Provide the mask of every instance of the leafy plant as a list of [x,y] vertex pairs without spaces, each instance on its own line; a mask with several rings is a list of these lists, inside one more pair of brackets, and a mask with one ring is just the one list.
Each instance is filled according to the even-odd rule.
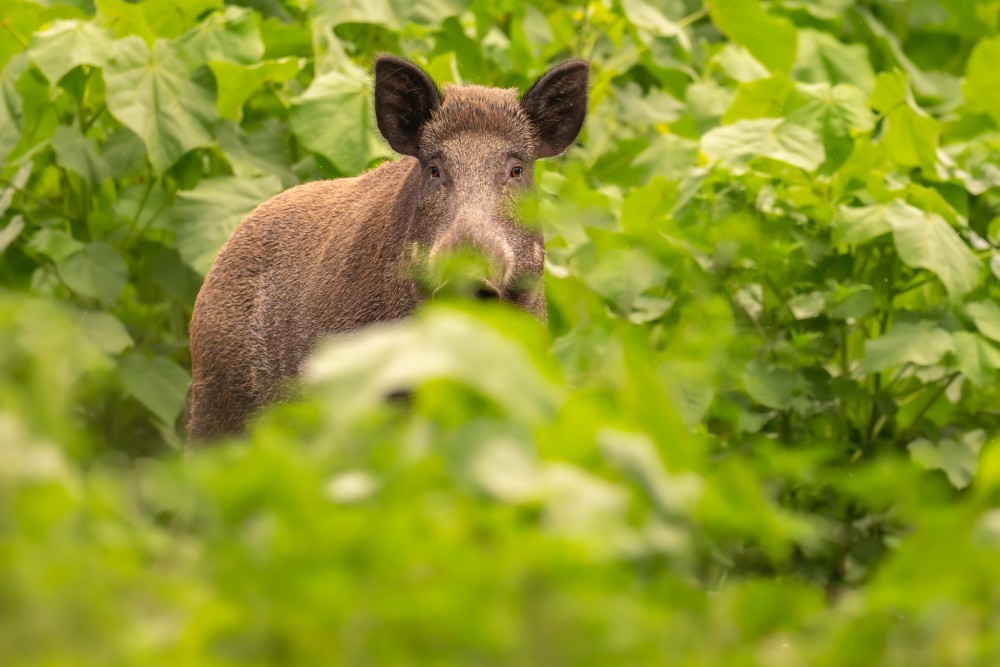
[[[1000,104],[995,63],[1000,59],[1000,5],[995,1],[677,0],[342,2],[166,0],[80,2],[5,0],[0,20],[0,649],[4,664],[316,664],[995,664],[997,647],[1000,354]],[[537,166],[539,196],[522,214],[545,230],[549,330],[504,308],[437,302],[406,323],[330,342],[308,366],[305,397],[265,414],[247,438],[179,456],[188,368],[186,326],[201,279],[230,231],[255,204],[300,181],[352,175],[392,156],[371,121],[369,70],[374,55],[387,50],[415,59],[440,82],[524,87],[560,57],[581,56],[593,63],[591,109],[583,140],[562,159]],[[405,404],[383,397],[409,390]]]

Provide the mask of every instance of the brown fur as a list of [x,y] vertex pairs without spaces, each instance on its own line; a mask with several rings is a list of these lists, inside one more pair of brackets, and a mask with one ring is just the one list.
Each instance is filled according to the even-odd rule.
[[[532,187],[531,166],[546,138],[562,132],[572,136],[559,147],[559,152],[576,137],[580,127],[565,129],[563,119],[536,122],[513,91],[479,87],[448,87],[441,99],[427,76],[407,62],[385,57],[376,64],[376,108],[379,126],[394,147],[412,154],[352,178],[314,182],[294,187],[261,204],[239,225],[220,252],[198,296],[190,328],[193,373],[188,431],[193,442],[239,432],[254,410],[276,399],[285,381],[295,376],[319,337],[409,315],[424,296],[403,265],[414,247],[429,248],[430,256],[463,245],[473,245],[499,268],[489,281],[500,296],[543,318],[546,311],[541,289],[519,290],[523,277],[541,277],[543,254],[541,234],[520,225],[511,214],[517,194]],[[545,76],[558,80],[551,90],[565,88],[566,71],[580,78],[585,109],[586,66],[578,62],[560,66]],[[523,166],[523,178],[511,178],[512,165]],[[579,112],[579,89],[571,101]]]

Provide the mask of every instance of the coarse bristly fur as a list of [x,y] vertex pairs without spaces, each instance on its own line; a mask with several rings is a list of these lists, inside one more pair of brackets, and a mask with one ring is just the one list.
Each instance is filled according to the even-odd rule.
[[492,269],[478,293],[510,302],[544,319],[546,302],[540,286],[544,252],[540,231],[520,225],[514,216],[516,198],[533,187],[533,161],[562,153],[578,136],[586,114],[589,65],[582,61],[563,62],[542,76],[519,100],[516,90],[469,86],[447,86],[441,94],[429,76],[412,63],[386,55],[375,62],[375,113],[380,132],[402,157],[355,177],[313,182],[294,187],[261,204],[240,223],[218,255],[197,298],[190,327],[192,370],[188,431],[191,443],[240,432],[255,409],[277,399],[284,384],[299,373],[300,365],[321,337],[408,316],[426,295],[405,266],[414,248],[424,248],[431,264],[446,251],[469,245],[487,258]]

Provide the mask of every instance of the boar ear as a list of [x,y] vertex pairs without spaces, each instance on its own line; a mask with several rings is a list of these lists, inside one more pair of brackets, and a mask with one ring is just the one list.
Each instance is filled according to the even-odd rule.
[[440,104],[440,95],[432,79],[422,70],[410,62],[391,56],[381,56],[375,62],[375,111],[378,128],[393,150],[404,155],[416,156],[418,152],[420,132],[423,125]]
[[560,154],[576,139],[582,127],[587,110],[587,99],[589,64],[581,60],[574,60],[556,66],[541,77],[524,95],[521,100],[522,106],[539,131],[539,143],[536,157],[543,158]]

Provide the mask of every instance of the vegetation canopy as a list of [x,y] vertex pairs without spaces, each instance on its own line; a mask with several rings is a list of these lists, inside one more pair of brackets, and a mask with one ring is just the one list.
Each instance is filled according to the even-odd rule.
[[[996,665],[1000,651],[1000,0],[595,0],[584,2],[493,0],[243,0],[0,0],[0,663],[7,665]],[[371,110],[371,66],[381,52],[418,62],[437,81],[525,88],[554,64],[573,57],[591,62],[590,110],[581,139],[564,157],[535,165],[539,195],[520,212],[546,235],[547,330],[509,306],[441,298],[407,321],[331,340],[306,365],[303,397],[264,413],[245,438],[182,454],[183,414],[190,373],[187,326],[200,282],[232,228],[258,203],[299,182],[357,174],[391,157]]]

